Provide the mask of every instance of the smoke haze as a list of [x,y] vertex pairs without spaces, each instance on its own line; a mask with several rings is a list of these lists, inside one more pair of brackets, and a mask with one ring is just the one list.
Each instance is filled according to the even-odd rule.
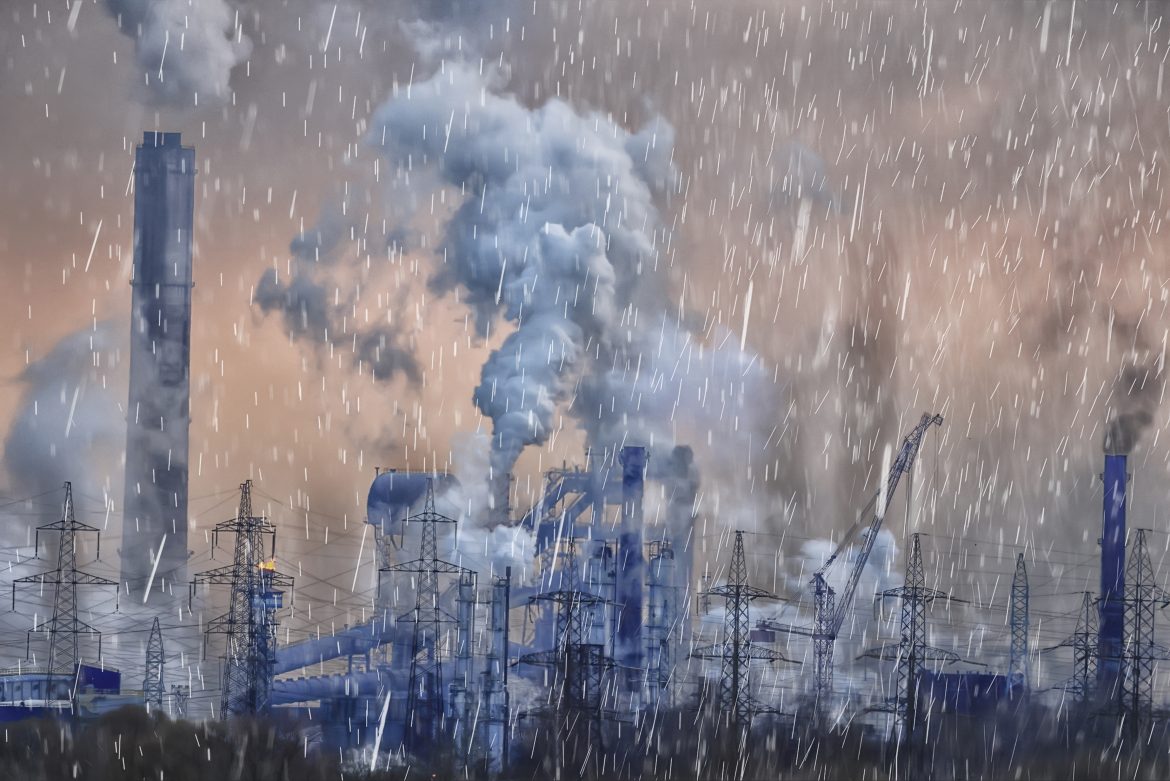
[[[1134,513],[1166,502],[1159,474],[1170,460],[1163,395],[1169,261],[1162,168],[1167,148],[1163,59],[1170,31],[1157,4],[784,2],[507,5],[450,25],[451,4],[291,3],[238,5],[182,6],[214,55],[182,77],[173,26],[160,85],[155,84],[167,24],[98,14],[4,9],[0,45],[9,57],[0,87],[9,138],[0,150],[0,211],[8,342],[0,367],[11,378],[24,371],[24,346],[36,357],[95,318],[125,322],[131,215],[126,189],[133,141],[144,127],[181,130],[199,152],[192,384],[192,497],[214,495],[253,475],[275,500],[264,509],[281,523],[283,556],[316,572],[295,622],[358,621],[368,592],[334,602],[332,579],[349,587],[373,465],[443,470],[459,462],[458,435],[512,432],[496,463],[509,462],[518,442],[534,442],[514,465],[518,505],[539,492],[539,470],[579,456],[587,439],[603,447],[655,438],[650,471],[671,462],[674,443],[694,449],[675,496],[698,511],[697,556],[719,562],[726,527],[756,524],[761,547],[783,545],[781,585],[797,573],[804,538],[828,540],[848,526],[879,483],[880,457],[928,409],[948,419],[923,445],[909,526],[944,537],[1022,544],[1054,569],[1057,548],[1092,556],[1098,534],[1100,449],[1106,438],[1131,451]],[[603,259],[612,270],[612,308],[602,317],[547,300],[602,281]],[[587,172],[548,203],[550,154]],[[621,214],[627,237],[597,215],[599,172],[619,174],[607,219]],[[0,396],[0,410],[14,432],[27,412],[16,384]],[[429,22],[439,44],[419,53],[402,20]],[[197,530],[224,515],[209,501],[191,506]],[[949,576],[964,585],[988,574],[973,563]],[[886,521],[904,550],[901,512]],[[500,237],[504,263],[479,236]]]

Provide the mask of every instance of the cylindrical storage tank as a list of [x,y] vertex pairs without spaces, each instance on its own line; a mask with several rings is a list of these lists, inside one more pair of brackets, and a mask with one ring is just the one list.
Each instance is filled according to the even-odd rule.
[[588,593],[605,601],[587,606],[588,615],[587,619],[588,625],[587,642],[599,645],[608,650],[611,644],[612,628],[610,618],[610,604],[614,601],[615,571],[613,548],[605,540],[594,540],[589,542],[589,554],[586,560],[585,589]]
[[648,605],[645,630],[648,683],[651,694],[657,696],[667,687],[673,671],[673,649],[678,641],[674,634],[678,613],[678,592],[676,577],[674,552],[670,542],[662,542],[650,557],[648,572]]
[[446,473],[403,471],[389,469],[379,471],[369,489],[367,500],[367,522],[377,527],[382,534],[398,534],[401,530],[401,523],[425,497],[428,482],[433,480],[436,497],[458,483],[454,476]]

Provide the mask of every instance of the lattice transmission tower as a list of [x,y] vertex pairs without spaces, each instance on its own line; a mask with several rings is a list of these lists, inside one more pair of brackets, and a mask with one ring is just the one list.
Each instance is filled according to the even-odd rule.
[[[19,578],[13,582],[13,610],[15,606],[16,585],[21,584],[53,585],[54,591],[52,616],[27,632],[26,656],[34,634],[47,634],[49,639],[47,698],[59,691],[65,699],[72,699],[76,668],[80,661],[79,637],[83,634],[97,639],[99,659],[101,655],[101,634],[78,617],[78,586],[118,586],[117,582],[79,570],[77,566],[77,535],[83,531],[98,534],[97,555],[100,559],[100,531],[96,528],[76,520],[71,483],[64,483],[65,494],[61,520],[37,527],[35,546],[39,556],[41,531],[57,532],[59,536],[56,567],[52,570],[36,575]],[[65,686],[55,685],[58,678],[64,678]]]
[[444,703],[442,688],[443,681],[440,639],[443,623],[456,623],[457,619],[440,606],[439,575],[458,576],[466,571],[461,567],[438,558],[438,525],[457,523],[454,519],[439,514],[435,508],[433,481],[428,479],[424,507],[421,512],[405,519],[404,523],[416,523],[421,525],[420,555],[417,559],[380,568],[379,573],[415,574],[417,584],[413,609],[397,619],[412,622],[412,643],[407,710],[409,722],[406,738],[406,747],[411,750],[424,747],[432,748],[443,732]]
[[616,715],[603,709],[603,683],[606,672],[614,668],[615,664],[604,643],[591,642],[598,613],[613,605],[603,597],[582,589],[576,564],[576,539],[563,540],[561,554],[567,562],[560,589],[534,595],[529,600],[534,604],[549,603],[555,611],[555,648],[521,655],[520,663],[548,667],[554,670],[553,696],[550,710],[556,725],[555,734],[558,757],[556,777],[572,765],[579,765],[578,758],[592,756],[595,763],[604,765],[603,719]]
[[221,718],[262,713],[269,709],[275,660],[276,611],[283,606],[283,592],[293,586],[293,577],[276,571],[274,559],[276,528],[266,517],[253,515],[251,492],[253,483],[249,480],[241,484],[239,509],[235,518],[217,524],[213,529],[213,547],[221,533],[234,534],[234,552],[232,564],[198,574],[192,582],[192,594],[198,585],[230,585],[230,601],[227,613],[208,622],[206,633],[226,635],[221,702]]
[[1016,567],[1011,587],[1010,606],[1010,631],[1011,637],[1009,667],[1009,681],[1012,688],[1019,687],[1022,693],[1028,689],[1029,657],[1028,638],[1029,626],[1029,585],[1024,554],[1020,553],[1017,558]]
[[156,709],[162,710],[166,690],[165,685],[165,659],[162,635],[159,621],[157,616],[154,620],[146,648],[145,661],[145,675],[143,684],[144,700],[148,710]]
[[1073,652],[1073,674],[1061,686],[1077,706],[1084,706],[1091,702],[1096,691],[1098,643],[1098,605],[1090,592],[1083,592],[1076,625],[1073,634],[1061,642],[1042,650],[1051,651],[1062,648],[1071,648]]
[[1136,730],[1149,723],[1152,713],[1154,662],[1168,658],[1166,650],[1155,642],[1155,611],[1170,604],[1170,597],[1156,583],[1147,545],[1145,529],[1136,529],[1130,543],[1131,551],[1127,553],[1125,608],[1125,641],[1123,655],[1122,711],[1129,716],[1132,725]]
[[787,658],[772,649],[753,646],[750,641],[749,611],[751,602],[760,598],[777,599],[773,593],[748,585],[742,532],[737,529],[726,583],[709,590],[710,595],[724,597],[726,607],[722,640],[721,644],[697,648],[691,655],[696,658],[719,659],[721,663],[719,698],[719,710],[740,727],[748,726],[754,714],[769,710],[751,696],[749,688],[750,663],[754,660],[773,662],[788,662]]
[[945,593],[927,587],[919,534],[915,533],[912,538],[912,549],[908,560],[904,586],[880,592],[878,599],[892,598],[901,599],[900,638],[897,646],[888,646],[868,652],[867,656],[897,661],[897,691],[893,699],[872,709],[893,713],[897,719],[903,741],[913,748],[918,719],[919,682],[923,666],[929,662],[953,663],[960,660],[955,653],[927,645],[927,633],[926,609],[935,599],[948,598]]

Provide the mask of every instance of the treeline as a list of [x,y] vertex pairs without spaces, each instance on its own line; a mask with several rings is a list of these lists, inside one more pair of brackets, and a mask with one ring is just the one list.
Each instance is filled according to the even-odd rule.
[[[1138,781],[1170,778],[1166,721],[1154,721],[1137,727],[1094,712],[1075,717],[1024,703],[1011,710],[982,717],[935,715],[925,722],[913,742],[898,744],[856,722],[848,728],[817,730],[812,719],[759,715],[748,732],[728,722],[721,714],[683,709],[660,712],[654,723],[613,723],[591,727],[575,719],[525,718],[513,733],[512,763],[501,781],[592,780],[601,781],[706,781],[710,779],[789,781],[845,781],[1014,779],[1030,781],[1124,778]],[[453,751],[438,748],[430,757],[374,771],[314,742],[312,726],[271,720],[196,723],[176,721],[129,706],[88,722],[42,719],[0,725],[0,778],[24,781],[342,781],[471,781],[486,778],[481,767],[462,768]]]
[[160,714],[150,714],[142,707],[124,707],[93,720],[35,719],[2,725],[4,741],[0,742],[0,779],[27,781],[129,781],[293,781],[341,778],[336,757],[322,752],[308,751],[299,737],[274,723],[248,721],[195,723],[171,720]]

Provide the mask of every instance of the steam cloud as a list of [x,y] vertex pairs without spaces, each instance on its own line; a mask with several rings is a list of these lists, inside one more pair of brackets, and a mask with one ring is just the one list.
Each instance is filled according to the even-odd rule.
[[124,415],[106,388],[107,375],[116,368],[118,352],[110,327],[102,326],[77,332],[64,338],[44,357],[29,365],[19,379],[24,388],[17,414],[4,446],[5,465],[12,490],[21,496],[38,495],[59,489],[65,481],[72,481],[80,501],[109,491],[111,476],[107,471],[102,484],[94,480],[100,473],[99,464],[115,464],[125,441]]
[[[728,392],[715,414],[730,413],[747,383],[757,378],[750,357],[726,346],[708,352],[666,312],[664,291],[656,271],[665,239],[654,197],[677,180],[671,163],[673,128],[659,119],[634,134],[601,114],[579,114],[558,98],[530,110],[510,95],[498,94],[490,78],[456,63],[391,99],[376,112],[370,138],[402,176],[422,161],[445,184],[466,194],[446,226],[442,250],[446,262],[431,284],[442,294],[460,287],[483,335],[500,312],[516,327],[484,365],[473,401],[493,422],[491,469],[497,499],[506,488],[506,478],[523,448],[547,441],[557,410],[567,404],[588,432],[591,444],[611,454],[623,443],[670,447],[672,424],[681,408],[709,416],[711,388]],[[692,462],[665,457],[661,471],[677,467],[680,500],[691,505],[695,490]],[[713,384],[706,372],[729,374]]]
[[248,57],[251,51],[251,42],[239,29],[233,10],[225,0],[105,0],[123,33],[134,39],[136,59],[152,98],[162,103],[187,104],[204,99],[222,100],[228,96],[231,70]]

